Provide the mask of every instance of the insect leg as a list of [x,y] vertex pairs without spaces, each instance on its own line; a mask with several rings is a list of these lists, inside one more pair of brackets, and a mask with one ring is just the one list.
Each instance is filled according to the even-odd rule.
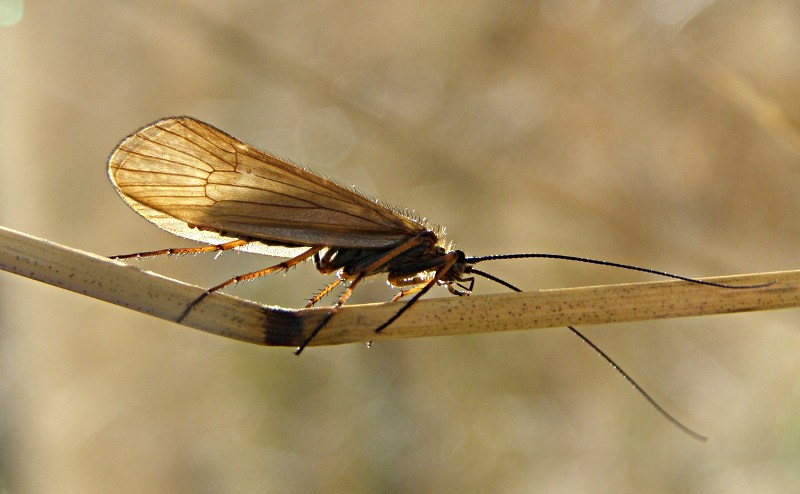
[[320,257],[318,253],[314,257],[315,266],[318,271],[323,274],[328,274],[332,272],[330,267],[331,261],[337,252],[337,249],[328,249],[324,256]]
[[[447,289],[453,294],[459,296],[463,296],[468,295],[472,292],[474,285],[474,277],[467,278],[458,279],[456,283],[451,283],[447,283]],[[453,287],[454,284],[465,291],[461,291]],[[463,285],[462,283],[468,283],[468,286]]]
[[[426,241],[426,237],[419,235],[409,239],[401,244],[388,251],[366,266],[359,266],[358,271],[350,274],[354,278],[350,285],[320,323],[296,350],[294,354],[299,355],[304,349],[330,320],[350,296],[353,290],[364,277],[372,274],[388,261]],[[333,249],[329,249],[317,264],[317,269],[323,272],[329,267],[328,265],[334,254]],[[437,270],[438,277],[442,276],[452,265],[456,261],[456,257],[447,255],[445,263],[447,267],[441,273]],[[335,284],[330,284],[322,290],[326,293],[334,288]],[[390,322],[406,309],[404,306]],[[430,288],[422,287],[422,294]],[[324,247],[320,248],[309,255],[313,255]],[[435,284],[438,278],[434,276],[433,283]],[[379,328],[385,327],[388,323]],[[315,298],[311,299],[316,302]]]
[[310,299],[309,300],[305,308],[310,308],[318,302],[332,290],[344,281],[343,279],[339,278],[327,285]]
[[222,251],[228,250],[246,245],[250,241],[246,240],[235,240],[233,241],[217,245],[210,245],[201,247],[177,248],[164,249],[156,251],[144,252],[122,255],[110,256],[110,258],[118,260],[123,259],[149,257],[167,255],[179,255],[203,253],[207,252]]
[[388,282],[395,287],[412,286],[409,288],[403,289],[392,298],[391,302],[396,301],[406,296],[417,292],[423,288],[430,281],[431,277],[430,273],[425,273],[409,278],[388,276]]
[[397,301],[406,296],[412,294],[416,293],[422,290],[428,284],[421,284],[415,286],[411,288],[402,290],[393,297],[390,301],[393,302]]
[[455,252],[442,256],[442,263],[437,269],[434,275],[427,284],[423,285],[415,295],[388,320],[375,329],[376,333],[381,331],[387,327],[398,318],[432,287],[437,284],[440,280],[456,262],[458,258]]
[[[403,290],[390,301],[394,302],[405,296],[415,293],[422,289],[430,281],[430,276],[416,276],[409,279],[399,279],[389,278],[389,282],[395,287],[415,285],[411,288]],[[474,277],[460,278],[453,281],[440,281],[440,284],[445,285],[449,292],[455,295],[462,296],[468,295],[472,292],[474,285]],[[463,290],[458,290],[456,286]],[[468,283],[468,285],[461,284]]]
[[365,273],[361,273],[351,282],[349,286],[321,321],[310,334],[295,351],[295,355],[299,355],[303,350],[314,338],[331,319],[337,312],[339,308],[343,305],[350,296],[355,288],[365,276]]
[[236,283],[253,279],[264,276],[273,272],[283,269],[288,269],[302,262],[318,253],[325,247],[320,246],[313,247],[295,257],[264,269],[241,275],[232,278],[220,284],[208,289],[196,299],[190,303],[178,319],[177,322],[181,322],[197,304],[210,294]]

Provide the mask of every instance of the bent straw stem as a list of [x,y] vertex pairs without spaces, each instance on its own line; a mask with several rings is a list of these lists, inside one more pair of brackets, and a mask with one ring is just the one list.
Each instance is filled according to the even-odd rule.
[[[666,281],[444,298],[421,300],[383,332],[376,334],[373,330],[391,317],[404,302],[344,306],[311,344],[317,346],[392,339],[508,331],[554,327],[611,323],[800,307],[800,270],[708,278],[704,280],[732,284],[776,283],[761,288],[733,290],[699,285],[682,281]],[[188,304],[202,293],[202,289],[93,254],[70,248],[0,227],[0,269],[171,321],[176,321]],[[323,308],[293,310],[265,306],[216,292],[198,305],[182,323],[195,329],[251,343],[295,347],[313,330],[329,309]]]

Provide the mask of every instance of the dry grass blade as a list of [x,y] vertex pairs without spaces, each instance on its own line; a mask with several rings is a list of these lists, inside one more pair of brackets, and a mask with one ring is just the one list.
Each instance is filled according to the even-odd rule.
[[[679,281],[667,281],[464,297],[449,297],[421,301],[386,331],[376,335],[372,330],[397,312],[398,303],[382,303],[344,307],[311,345],[331,345],[365,341],[503,331],[645,320],[800,307],[800,270],[709,278],[715,282],[753,284],[775,281],[771,286],[750,290],[725,290]],[[99,256],[66,247],[0,227],[0,266],[4,270],[171,321],[176,320],[190,302],[204,290]],[[256,344],[297,346],[328,312],[326,308],[291,310],[264,306],[223,294],[213,294],[182,323],[207,332]]]

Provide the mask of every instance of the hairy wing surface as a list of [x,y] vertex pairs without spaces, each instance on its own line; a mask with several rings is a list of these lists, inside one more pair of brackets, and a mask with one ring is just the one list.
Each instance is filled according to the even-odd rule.
[[[161,120],[142,129],[124,139],[109,158],[109,176],[124,200],[137,212],[164,230],[182,237],[215,244],[238,238],[256,239],[265,245],[249,244],[241,249],[273,255],[291,255],[293,246],[322,245],[343,248],[385,248],[425,230],[424,225],[299,166],[247,145],[218,129],[190,117],[176,117]],[[283,250],[268,246],[289,246]]]

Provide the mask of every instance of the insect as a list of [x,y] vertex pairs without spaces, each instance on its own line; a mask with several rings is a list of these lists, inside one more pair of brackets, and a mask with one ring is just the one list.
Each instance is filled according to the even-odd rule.
[[[392,301],[411,295],[409,301],[374,331],[383,331],[435,285],[441,285],[457,296],[471,293],[476,275],[493,281],[517,292],[521,289],[475,267],[479,263],[497,259],[544,258],[564,259],[629,269],[722,288],[748,288],[753,287],[724,285],[619,263],[555,254],[517,254],[470,257],[446,244],[443,229],[429,228],[423,220],[387,206],[298,165],[248,145],[209,124],[186,116],[161,119],[126,137],[112,153],[107,164],[110,178],[123,200],[147,220],[175,235],[211,245],[200,247],[167,249],[119,256],[115,259],[235,250],[288,258],[278,264],[230,279],[207,290],[186,308],[179,322],[208,295],[233,284],[287,269],[311,259],[321,274],[337,273],[337,277],[309,300],[307,307],[313,306],[340,284],[350,283],[319,324],[294,352],[298,355],[326,325],[366,277],[386,273],[389,283],[401,289]],[[621,373],[660,413],[688,433],[695,434],[663,410],[627,375],[610,358],[574,328],[569,327]]]

